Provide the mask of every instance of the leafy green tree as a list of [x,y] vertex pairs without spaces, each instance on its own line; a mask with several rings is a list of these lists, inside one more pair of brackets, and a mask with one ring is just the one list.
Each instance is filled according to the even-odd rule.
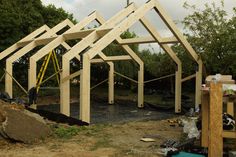
[[194,12],[189,15],[183,20],[183,24],[184,24],[187,31],[186,35],[196,51],[200,54],[203,60],[206,69],[207,75],[219,73],[224,74],[231,74],[235,77],[236,75],[235,70],[236,64],[235,59],[236,61],[236,33],[235,28],[236,22],[235,17],[236,19],[236,11],[234,8],[234,13],[232,17],[229,16],[224,9],[224,1],[221,1],[221,6],[216,6],[214,1],[210,6],[206,4],[204,10],[198,10],[195,6],[191,6],[185,3],[185,8],[190,9]]
[[[57,8],[52,5],[47,6],[43,6],[41,0],[0,0],[0,52],[1,52],[33,31],[45,24],[52,27],[64,20],[68,18],[76,24],[76,21],[71,14],[68,13],[61,8]],[[27,54],[20,59],[14,63],[14,71],[15,71],[14,75],[23,85],[27,85],[25,77],[27,77],[27,70],[23,71],[21,69],[28,69],[28,65]],[[32,54],[37,51],[40,47],[34,48],[34,50],[30,52]],[[1,61],[1,66],[4,66],[4,61]],[[3,74],[3,70],[0,68],[0,74]],[[49,68],[49,72],[50,71],[54,70],[52,69]],[[49,66],[52,67],[54,66]]]

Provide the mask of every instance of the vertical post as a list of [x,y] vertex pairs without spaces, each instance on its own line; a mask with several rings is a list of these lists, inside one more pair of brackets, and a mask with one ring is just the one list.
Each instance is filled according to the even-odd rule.
[[70,64],[69,60],[68,60],[64,57],[63,56],[62,63],[62,68],[63,70],[61,74],[60,89],[60,111],[61,113],[66,115],[69,116],[70,114],[70,79],[64,81],[64,79],[65,77],[70,75]]
[[209,136],[208,132],[209,126],[209,95],[208,90],[207,92],[203,92],[202,95],[201,113],[202,115],[202,126],[201,139],[201,143],[202,147],[208,147],[208,140]]
[[30,66],[29,73],[30,77],[29,75],[30,80],[29,78],[29,83],[28,90],[32,89],[30,88],[36,87],[36,83],[37,71],[37,66],[36,61],[31,58],[30,59]]
[[108,91],[109,95],[108,96],[108,103],[110,104],[114,104],[114,63],[110,62],[108,62],[109,68],[110,68],[109,71],[108,84],[109,88],[108,86]]
[[182,80],[181,82],[182,74],[182,68],[181,64],[182,63],[178,64],[178,70],[176,71],[175,80],[175,113],[180,113],[181,111],[181,101],[182,85]]
[[13,80],[11,76],[12,76],[12,71],[13,65],[11,61],[10,63],[7,59],[6,66],[6,72],[7,70],[5,77],[5,92],[8,93],[11,98],[13,98],[13,86],[12,88],[13,84]]
[[210,130],[209,137],[209,152],[208,156],[210,157],[223,156],[223,140],[222,133],[223,129],[222,118],[222,113],[223,101],[222,103],[223,96],[222,85],[221,83],[217,83],[211,82],[210,85],[210,112],[209,117],[210,121],[209,132]]
[[231,101],[229,97],[229,102],[227,102],[227,113],[231,115],[232,116],[234,116],[234,102],[232,100]]
[[88,55],[89,54],[85,54],[87,53],[83,54],[81,74],[80,77],[80,119],[85,122],[90,123],[90,59]]
[[140,68],[138,72],[138,106],[139,108],[143,108],[144,106],[144,65],[145,64],[141,63],[139,64]]
[[196,73],[196,78],[195,93],[195,106],[196,108],[200,106],[198,105],[201,104],[201,93],[202,77],[202,64],[203,64],[201,59],[199,59],[198,62],[198,71]]

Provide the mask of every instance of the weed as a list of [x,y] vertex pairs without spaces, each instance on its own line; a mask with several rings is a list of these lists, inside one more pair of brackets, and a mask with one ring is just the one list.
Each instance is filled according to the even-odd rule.
[[80,126],[82,127],[72,126],[67,126],[69,127],[65,126],[60,126],[58,127],[53,129],[54,133],[55,136],[56,134],[56,137],[65,139],[69,139],[76,135],[81,131],[86,129],[86,127]]

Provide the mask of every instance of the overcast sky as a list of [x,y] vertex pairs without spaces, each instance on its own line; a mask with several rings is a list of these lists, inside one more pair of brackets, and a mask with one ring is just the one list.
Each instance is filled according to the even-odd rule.
[[[73,14],[75,18],[79,21],[85,17],[93,11],[96,10],[106,19],[110,18],[126,6],[127,0],[42,0],[44,5],[53,4],[57,7],[61,7],[68,12]],[[210,3],[214,2],[218,5],[220,4],[220,0],[158,0],[174,21],[178,23],[186,16],[190,13],[190,12],[182,7],[185,1],[192,5],[196,5],[199,9],[203,8],[205,3]],[[154,12],[150,12],[146,17],[155,25],[160,32],[163,37],[171,36],[171,34],[166,28],[164,24],[162,23]],[[233,13],[231,8],[236,7],[236,0],[224,0],[225,4],[225,9],[230,17]],[[147,33],[140,24],[136,24],[130,29],[140,36],[145,36]],[[145,3],[148,0],[130,0],[130,2],[135,2],[136,5],[139,6]],[[148,45],[142,46],[147,48],[147,46],[156,48],[158,47],[152,44]],[[177,25],[181,30],[182,28],[181,24]]]

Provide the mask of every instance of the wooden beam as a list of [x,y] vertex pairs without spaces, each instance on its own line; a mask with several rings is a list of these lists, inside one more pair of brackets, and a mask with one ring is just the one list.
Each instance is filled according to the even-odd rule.
[[81,72],[80,70],[62,79],[61,82],[63,83],[68,80],[73,79],[73,78],[78,76],[82,73]]
[[[122,39],[122,40],[119,44],[123,45],[138,44],[152,43],[156,43],[157,42],[152,36],[149,36],[145,37],[140,37],[136,38]],[[174,37],[171,37],[167,38],[161,38],[159,42],[159,44],[169,44],[178,43],[178,40]]]
[[44,32],[49,30],[50,28],[48,26],[44,25],[43,26],[34,31],[27,36],[22,39],[8,48],[2,52],[0,54],[0,60],[1,60],[14,52],[18,49],[21,48],[21,46],[17,43],[22,42],[26,40],[30,40],[34,38],[40,34],[42,34]]
[[90,123],[90,60],[89,56],[85,53],[86,54],[83,54],[81,74],[80,77],[80,119],[85,122]]
[[65,40],[80,39],[81,39],[87,36],[96,29],[87,29],[89,30],[84,30],[78,31],[78,30],[74,32],[70,31],[70,33],[64,33],[63,36],[65,39]]
[[77,29],[77,31],[82,29],[88,25],[88,23],[92,22],[92,21],[96,20],[97,16],[99,13],[96,11],[95,11],[91,13],[86,17],[78,23],[65,32],[66,33],[71,33],[76,31]]
[[[63,56],[62,63],[63,68],[62,77],[65,77],[69,75],[70,67],[70,60],[76,56],[80,53],[87,47],[97,40],[99,39],[99,35],[95,32],[90,33],[88,36],[78,43],[68,52],[64,55]],[[115,24],[119,22],[126,17],[131,13],[134,11],[134,5],[132,4],[125,9],[121,11],[114,16],[99,27],[102,29],[109,27],[110,28],[114,27]],[[61,88],[61,105],[64,106],[68,104],[69,104],[69,91],[70,85],[68,81],[66,82],[61,84],[61,86],[64,88]],[[100,21],[100,23],[102,23],[106,20],[102,20],[104,21]],[[79,87],[82,88],[82,86]],[[90,103],[89,101],[88,103]]]
[[154,8],[159,15],[167,26],[187,51],[193,59],[197,62],[198,66],[198,70],[196,73],[196,82],[195,103],[195,107],[198,107],[201,102],[201,93],[202,75],[202,64],[203,64],[201,59],[192,47],[188,42],[181,32],[178,29],[176,25],[171,19],[170,17],[166,12],[161,6],[159,2],[157,1],[156,0],[156,4]]
[[45,33],[49,31],[50,29],[47,25],[43,25],[43,26],[37,29],[25,37],[19,41],[17,43],[26,41],[32,39],[33,39],[40,35],[40,34],[44,35],[41,33],[44,33],[45,31]]
[[43,39],[48,37],[48,34],[53,34],[54,36],[54,32],[58,32],[64,28],[68,26],[70,27],[70,28],[74,26],[74,24],[68,19],[65,20],[55,26],[46,33],[40,36],[38,39]]
[[122,74],[115,71],[114,72],[115,74],[120,76],[121,77],[122,77],[134,83],[138,83],[139,82],[135,80]]
[[160,80],[171,77],[175,76],[177,74],[168,74],[170,75],[163,76],[153,79],[146,81],[143,82],[145,83],[149,83],[155,81]]
[[222,137],[223,125],[222,119],[223,99],[222,85],[221,83],[217,83],[211,82],[210,85],[210,102],[209,117],[210,121],[209,128],[209,137],[208,156],[210,157],[223,156],[223,135]]
[[143,25],[157,42],[158,42],[161,47],[172,59],[177,65],[177,70],[175,74],[176,75],[175,80],[175,112],[177,113],[181,112],[181,98],[182,86],[181,82],[182,76],[182,64],[180,60],[177,56],[175,52],[166,44],[160,44],[161,39],[162,39],[160,35],[152,24],[145,18],[141,18],[140,21]]
[[201,146],[204,147],[208,147],[209,141],[208,143],[209,139],[209,131],[208,133],[209,125],[209,108],[210,110],[209,106],[210,102],[208,101],[210,100],[209,97],[209,91],[208,91],[203,92],[202,97],[201,113],[202,115],[202,125],[201,140]]
[[110,104],[114,104],[114,64],[112,62],[108,62],[109,68],[108,84],[108,103]]
[[182,79],[181,82],[184,82],[192,79],[196,77],[196,74],[195,74],[188,76]]
[[[87,52],[91,59],[98,54],[96,53],[101,51],[107,46],[107,42],[109,44],[117,38],[128,28],[129,28],[137,21],[141,18],[149,11],[155,6],[155,0],[151,0],[138,9],[126,19],[119,24],[119,25],[114,28],[102,38],[98,41],[96,43],[93,48],[92,48]],[[104,44],[105,42],[106,44]]]
[[[61,74],[60,93],[60,112],[66,115],[70,115],[70,81],[68,78],[66,81],[64,80],[63,79],[70,75],[70,61],[68,60],[64,57],[62,57],[62,68],[63,70]],[[77,24],[72,28],[65,33],[75,32],[73,31],[75,30],[80,30],[90,23],[91,22],[96,19],[97,13],[98,12],[94,12],[85,18]],[[37,60],[41,58],[45,55],[45,50],[51,49],[55,47],[65,41],[65,39],[62,35],[61,37],[56,39],[50,43],[40,50],[40,54],[39,56],[35,56]],[[76,58],[76,55],[79,60],[80,58],[78,56],[79,53],[75,55]]]
[[236,139],[236,132],[234,131],[223,131],[223,133],[222,133],[224,138],[232,138]]
[[171,18],[164,9],[163,9],[158,1],[155,2],[156,4],[154,8],[159,15],[167,26],[179,41],[186,49],[196,62],[197,61],[199,60],[199,57],[195,51],[191,46],[183,35],[179,30],[176,25]]
[[52,37],[47,37],[42,39],[38,39],[34,40],[36,44],[36,45],[40,46],[41,45],[46,45],[47,44],[56,38],[58,37],[56,36]]
[[[48,38],[44,39],[46,38],[39,39],[35,39],[31,42],[22,48],[10,57],[7,59],[6,64],[6,68],[10,75],[14,75],[11,73],[13,73],[12,68],[14,60],[15,61],[29,52],[33,49],[40,44],[44,44],[52,40],[50,36],[52,36],[56,34],[58,32],[54,32],[51,30],[50,32],[46,32],[45,35]],[[6,74],[5,83],[5,89],[7,93],[9,93],[10,96],[14,95],[13,94],[12,86],[13,86],[12,82],[12,78],[7,75]],[[61,28],[62,29],[67,26],[68,23],[67,20],[66,20],[55,26],[56,29],[51,28],[55,31],[59,31],[59,25]],[[33,87],[29,88],[30,89]],[[65,42],[64,44],[66,44]],[[29,78],[31,78],[30,76]]]

